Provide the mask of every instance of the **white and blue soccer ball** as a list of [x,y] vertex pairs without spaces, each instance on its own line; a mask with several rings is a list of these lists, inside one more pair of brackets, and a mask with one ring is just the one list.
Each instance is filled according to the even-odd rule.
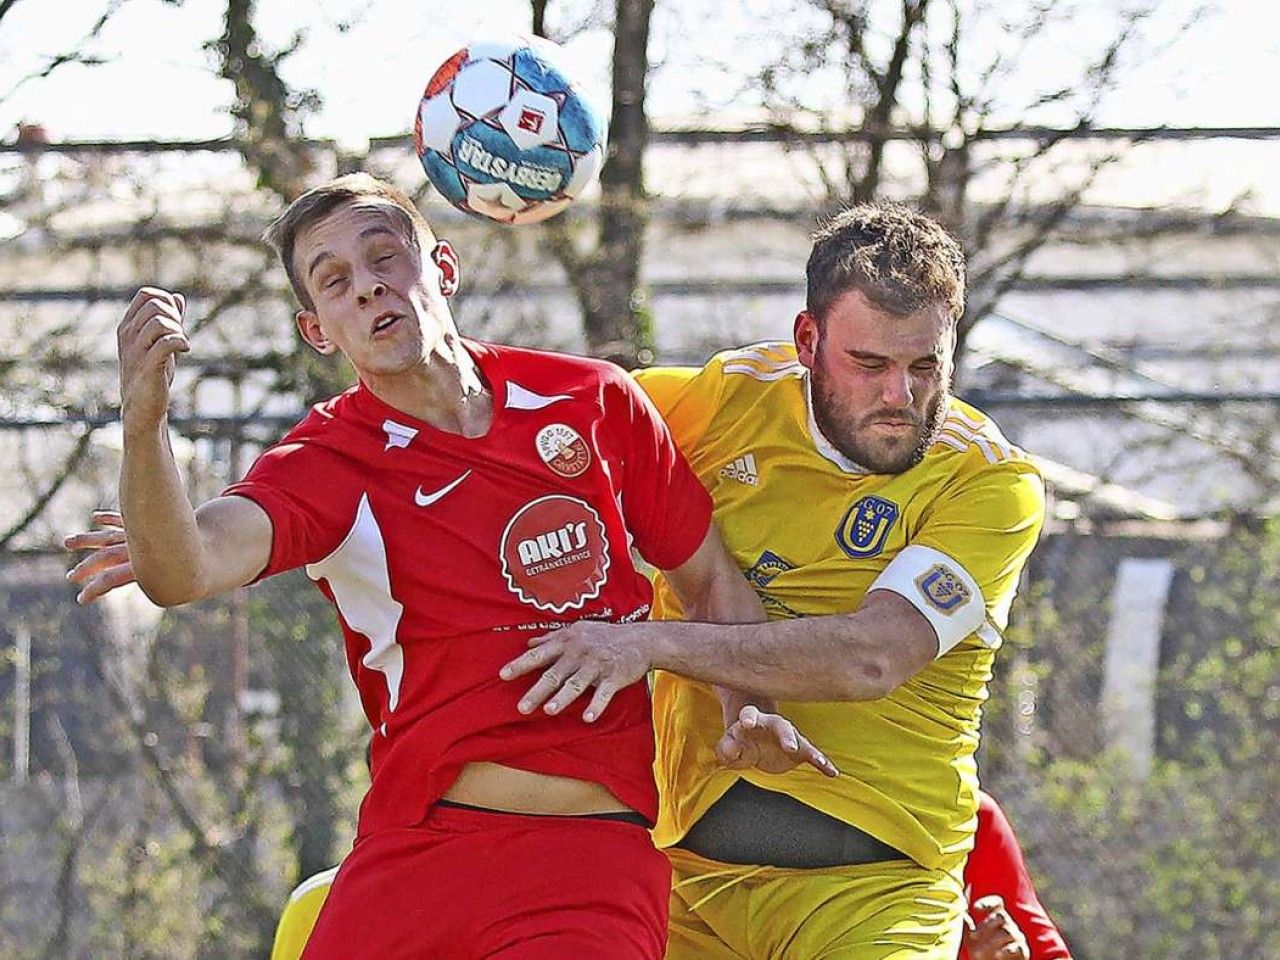
[[605,157],[606,125],[602,115],[562,65],[563,53],[555,44],[541,38],[523,37],[505,41],[476,42],[455,53],[432,76],[421,99],[414,127],[415,149],[432,184],[450,203],[469,214],[508,224],[526,224],[544,220],[563,210],[597,178]]

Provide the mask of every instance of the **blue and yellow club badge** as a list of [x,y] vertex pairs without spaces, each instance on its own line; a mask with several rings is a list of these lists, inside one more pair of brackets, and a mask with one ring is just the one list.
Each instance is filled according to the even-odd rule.
[[927,603],[948,616],[971,599],[971,592],[957,574],[942,564],[936,564],[914,581]]
[[899,507],[893,502],[877,496],[866,496],[855,502],[842,518],[835,531],[835,538],[842,550],[851,558],[862,559],[876,556],[883,550],[889,533],[899,515]]
[[744,576],[756,587],[763,588],[769,584],[775,577],[784,572],[796,568],[793,564],[769,550],[765,550],[751,567],[744,572]]

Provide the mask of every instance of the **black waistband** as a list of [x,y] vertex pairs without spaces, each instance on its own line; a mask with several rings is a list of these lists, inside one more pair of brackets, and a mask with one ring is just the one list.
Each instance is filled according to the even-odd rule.
[[903,853],[859,829],[813,808],[785,794],[760,788],[739,779],[694,825],[677,845],[704,857],[724,863],[771,866],[795,869],[822,868],[908,859]]
[[504,814],[520,816],[547,817],[559,817],[563,818],[601,820],[628,823],[647,828],[652,826],[651,822],[640,813],[633,811],[624,811],[586,814],[560,814],[530,813],[519,811],[507,811],[441,799],[436,801],[435,806],[485,813]]

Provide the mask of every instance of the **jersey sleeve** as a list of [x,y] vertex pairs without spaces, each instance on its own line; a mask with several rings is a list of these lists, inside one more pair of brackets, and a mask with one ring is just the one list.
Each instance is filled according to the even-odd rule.
[[633,375],[666,423],[678,446],[689,455],[707,431],[718,407],[718,385],[724,381],[722,377],[712,378],[703,368],[683,367],[654,367],[636,371]]
[[337,547],[348,526],[343,517],[353,515],[341,482],[324,469],[324,458],[320,451],[310,447],[304,438],[291,434],[262,453],[242,480],[228,487],[222,494],[246,497],[255,502],[267,513],[272,525],[272,546],[268,563],[254,581],[324,559]]
[[964,877],[968,901],[973,904],[985,896],[998,895],[1003,899],[1007,911],[1026,937],[1032,960],[1071,960],[1071,954],[1060,933],[1040,901],[1028,872],[1022,851],[1012,827],[1003,811],[991,797],[981,793],[978,825],[974,847],[966,865]]
[[622,376],[610,394],[611,402],[606,409],[623,433],[625,474],[618,486],[623,515],[637,550],[646,561],[659,569],[668,570],[683,564],[702,543],[710,526],[712,501],[678,447],[668,427],[649,398],[630,377]]
[[1044,521],[1045,497],[1043,481],[1029,462],[1021,459],[979,471],[951,485],[925,515],[921,527],[870,588],[896,591],[914,605],[932,624],[939,639],[939,657],[973,633],[989,647],[999,646],[1023,566],[1034,547]]

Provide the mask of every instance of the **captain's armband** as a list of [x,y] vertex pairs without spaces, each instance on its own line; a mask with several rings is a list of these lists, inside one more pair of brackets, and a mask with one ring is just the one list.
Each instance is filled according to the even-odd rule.
[[942,656],[971,634],[977,632],[980,640],[991,648],[998,647],[1001,641],[999,633],[986,619],[984,598],[976,581],[962,565],[941,551],[922,545],[909,545],[894,558],[871,586],[870,590],[884,589],[892,591],[903,597],[921,612],[934,628],[939,644],[938,657]]

